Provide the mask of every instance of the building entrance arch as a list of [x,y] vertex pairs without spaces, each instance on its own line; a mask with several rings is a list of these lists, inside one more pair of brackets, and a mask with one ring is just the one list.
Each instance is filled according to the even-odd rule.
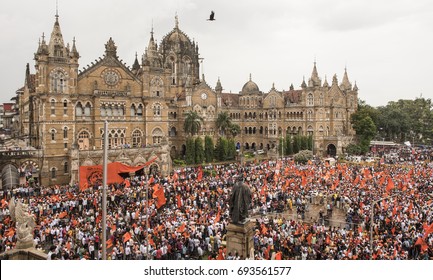
[[333,156],[336,156],[336,148],[334,144],[329,144],[327,147],[327,155],[335,157]]

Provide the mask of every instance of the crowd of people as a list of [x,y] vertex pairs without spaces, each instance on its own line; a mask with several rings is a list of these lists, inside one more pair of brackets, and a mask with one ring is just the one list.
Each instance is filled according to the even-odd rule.
[[[151,259],[323,259],[433,259],[433,167],[426,162],[418,161],[405,165],[376,164],[367,166],[363,165],[339,163],[332,165],[319,161],[306,164],[296,164],[290,159],[252,163],[179,168],[168,176],[144,175],[126,179],[124,183],[109,185],[107,192],[107,258],[114,260]],[[11,196],[29,205],[29,210],[34,214],[37,226],[34,231],[34,241],[37,248],[48,253],[48,259],[101,259],[102,189],[100,183],[83,191],[76,185],[46,187],[22,186],[9,193],[4,193],[1,203],[0,253],[13,249],[16,243],[16,232],[7,206]],[[232,186],[241,179],[251,189],[252,199],[249,219],[254,223],[254,248],[246,256],[236,252],[227,252],[225,239],[229,222],[229,200]],[[340,227],[328,222],[333,208],[344,213],[345,219]],[[305,219],[305,212],[313,205],[323,206],[323,210],[311,219]]]

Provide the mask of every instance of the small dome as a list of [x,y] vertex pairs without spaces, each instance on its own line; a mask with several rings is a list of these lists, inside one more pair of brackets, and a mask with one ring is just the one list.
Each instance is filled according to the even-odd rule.
[[256,83],[251,80],[251,76],[250,75],[250,80],[246,83],[244,85],[242,89],[242,93],[245,94],[252,94],[259,93],[259,89]]

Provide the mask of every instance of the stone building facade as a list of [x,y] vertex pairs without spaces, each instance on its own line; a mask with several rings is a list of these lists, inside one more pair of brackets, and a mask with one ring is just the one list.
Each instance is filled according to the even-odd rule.
[[300,89],[294,89],[293,84],[288,91],[279,91],[273,87],[267,92],[262,92],[250,77],[239,93],[225,93],[219,78],[214,89],[205,80],[204,75],[199,73],[199,46],[181,30],[176,16],[174,28],[157,44],[152,30],[148,44],[139,61],[137,54],[132,66],[127,66],[117,55],[117,47],[112,37],[106,42],[104,55],[79,71],[80,56],[74,39],[71,45],[64,42],[57,14],[52,31],[48,42],[42,37],[34,57],[35,74],[31,74],[27,65],[25,84],[18,94],[18,103],[20,114],[20,134],[28,139],[30,146],[43,151],[37,160],[44,184],[68,183],[78,178],[78,166],[100,164],[103,138],[103,125],[106,120],[109,124],[108,139],[110,152],[109,161],[120,161],[133,165],[144,163],[156,155],[158,159],[153,163],[153,167],[168,172],[170,168],[170,156],[181,156],[185,151],[186,135],[183,130],[183,115],[189,111],[197,111],[204,119],[199,136],[209,135],[217,139],[216,119],[220,112],[226,111],[234,122],[240,126],[241,132],[234,140],[245,150],[272,149],[278,145],[278,139],[287,134],[312,135],[314,140],[314,153],[318,155],[337,154],[351,141],[355,133],[350,124],[350,115],[356,111],[358,88],[350,83],[346,70],[340,85],[335,75],[330,84],[325,80],[319,78],[315,62],[310,79],[302,81]]

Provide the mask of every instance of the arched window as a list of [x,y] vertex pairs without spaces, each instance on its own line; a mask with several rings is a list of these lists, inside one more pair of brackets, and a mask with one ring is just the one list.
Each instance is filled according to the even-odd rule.
[[141,104],[139,104],[137,108],[137,115],[138,117],[142,117],[143,115],[143,105]]
[[87,150],[89,147],[89,133],[86,131],[82,131],[78,136],[78,140],[79,150]]
[[85,106],[84,111],[85,116],[90,116],[91,112],[91,106],[89,102],[87,102]]
[[142,142],[142,134],[140,130],[136,129],[136,131],[135,129],[132,135],[132,146],[135,147],[140,147]]
[[312,106],[314,105],[314,101],[313,94],[311,93],[309,93],[307,97],[307,104],[308,106]]
[[63,138],[66,139],[68,138],[68,129],[69,128],[65,127],[63,129]]
[[55,110],[56,102],[53,98],[50,102],[50,111],[51,115],[55,115]]
[[[75,111],[76,117],[81,117],[83,114],[83,107],[81,103],[82,102],[78,102],[76,106]],[[101,110],[101,116],[102,114],[102,108]]]
[[53,167],[51,169],[51,179],[55,179],[56,177],[56,169],[57,168]]
[[162,130],[159,128],[155,128],[152,132],[153,145],[154,144],[160,144],[164,135]]
[[51,86],[51,92],[58,93],[64,93],[66,89],[67,83],[67,79],[64,73],[60,71],[56,70],[58,71],[55,71],[50,74]]
[[319,105],[322,106],[324,105],[324,100],[323,93],[320,93],[319,98]]
[[313,114],[312,110],[309,110],[307,113],[307,118],[308,120],[312,120],[313,116]]
[[63,102],[63,114],[66,115],[67,115],[67,102],[65,99]]
[[154,117],[157,117],[161,116],[161,105],[158,103],[157,103],[153,105],[153,111]]
[[63,168],[64,166],[64,172],[65,174],[69,173],[69,167],[68,162],[64,162]]
[[173,127],[170,129],[169,136],[173,137],[177,135],[177,132],[175,127]]
[[51,136],[51,141],[55,141],[55,136],[56,132],[53,128],[50,132]]
[[132,104],[130,108],[130,116],[132,117],[136,116],[136,109],[135,104]]

